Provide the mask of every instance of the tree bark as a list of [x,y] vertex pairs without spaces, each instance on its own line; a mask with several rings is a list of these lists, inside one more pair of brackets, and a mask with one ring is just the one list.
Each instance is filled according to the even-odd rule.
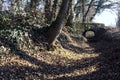
[[45,0],[45,23],[47,24],[51,24],[52,20],[52,15],[51,6],[52,8],[51,4],[51,0]]
[[73,13],[74,12],[70,11],[70,15],[68,17],[66,25],[67,26],[73,27],[73,17],[74,19]]
[[97,7],[95,10],[95,13],[91,16],[90,20],[91,22],[99,11],[100,11],[102,3],[102,0],[99,0]]
[[57,15],[58,4],[58,0],[54,0],[53,2],[52,11],[52,20],[56,20],[55,19]]
[[62,25],[63,27],[65,20],[66,15],[67,17],[67,12],[69,5],[70,0],[62,0],[62,4],[61,5],[60,10],[57,17],[55,21],[53,22],[52,23],[49,27],[46,34],[47,36],[46,35],[47,39],[48,45],[53,45],[55,41],[55,40],[59,35],[62,29]]
[[86,22],[85,21],[85,16],[84,18],[85,10],[85,2],[86,1],[82,0],[82,14],[83,18],[82,19],[82,23]]
[[2,11],[2,6],[3,2],[4,1],[0,0],[0,11]]
[[120,10],[118,9],[117,20],[116,25],[119,29],[120,27]]
[[72,27],[73,25],[73,20],[74,16],[73,9],[73,0],[70,0],[68,13],[69,14],[68,17],[67,21],[66,26],[68,26]]
[[86,12],[83,16],[85,19],[86,22],[86,19],[91,7],[92,7],[92,4],[94,0],[91,0],[91,1]]

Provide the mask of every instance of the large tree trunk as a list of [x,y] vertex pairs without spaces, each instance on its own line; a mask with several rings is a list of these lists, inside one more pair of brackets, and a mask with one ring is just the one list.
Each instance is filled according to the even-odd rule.
[[60,10],[56,19],[54,22],[53,21],[51,25],[50,25],[46,34],[47,36],[48,45],[53,45],[55,41],[55,40],[57,37],[57,35],[58,37],[60,33],[63,25],[64,25],[65,19],[65,18],[67,15],[68,8],[69,6],[69,1],[71,0],[62,0],[62,4],[61,5]]

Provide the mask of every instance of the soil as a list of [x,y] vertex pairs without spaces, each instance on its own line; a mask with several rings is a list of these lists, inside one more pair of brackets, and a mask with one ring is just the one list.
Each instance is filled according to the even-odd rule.
[[[3,45],[3,52],[1,56],[0,54],[0,80],[120,80],[120,38],[119,31],[112,31],[111,36],[115,36],[114,39],[109,37],[109,39],[104,38],[97,42],[91,42],[83,41],[79,41],[79,35],[67,35],[71,38],[69,41],[65,40],[63,40],[59,46],[53,51],[42,51],[40,50],[36,52],[38,53],[31,52],[33,51],[29,52],[26,50],[24,50],[18,51],[18,54],[14,54],[10,52],[6,52],[5,53],[6,49]],[[116,40],[115,38],[116,38],[118,39]],[[73,36],[75,37],[70,37]]]

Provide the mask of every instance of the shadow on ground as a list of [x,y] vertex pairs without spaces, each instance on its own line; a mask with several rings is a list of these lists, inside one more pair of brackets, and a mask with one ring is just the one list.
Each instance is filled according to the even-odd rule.
[[[93,58],[89,58],[80,60],[76,60],[74,63],[70,63],[70,65],[64,65],[66,66],[59,65],[49,64],[27,54],[27,52],[23,51],[21,51],[17,45],[13,45],[10,41],[6,40],[7,39],[0,38],[2,45],[10,47],[12,52],[14,52],[14,54],[20,57],[20,58],[25,60],[33,64],[38,66],[39,67],[35,68],[27,66],[23,66],[13,65],[7,64],[3,66],[0,66],[0,79],[4,80],[15,79],[37,79],[35,80],[39,79],[44,80],[48,79],[46,75],[57,75],[71,73],[76,70],[82,70],[84,68],[89,68],[91,66],[96,65],[94,64],[99,63],[98,66],[98,70],[93,72],[89,72],[85,74],[80,75],[68,76],[64,76],[58,77],[51,79],[51,80],[55,79],[53,80],[120,80],[120,46],[119,48],[120,42],[118,41],[103,41],[101,40],[100,42],[90,43],[88,44],[92,47],[90,48],[94,48],[96,53],[100,53],[101,54],[97,57]],[[83,49],[73,46],[77,49],[81,51]]]
[[[98,42],[89,42],[90,47],[95,49],[96,54],[97,53],[100,53],[99,58],[98,56],[95,60],[94,58],[95,62],[97,59],[97,63],[98,61],[99,63],[98,69],[99,68],[97,71],[83,75],[75,76],[64,77],[66,76],[60,78],[54,79],[57,80],[120,80],[120,40],[116,39],[112,39],[110,36],[109,40],[107,37],[107,39],[105,38],[102,40]],[[113,38],[119,38],[117,37],[119,36],[115,37]]]
[[73,64],[71,63],[72,65],[67,66],[66,64],[65,66],[59,65],[49,64],[29,55],[28,54],[27,52],[23,51],[20,50],[18,45],[14,45],[13,43],[6,39],[4,39],[0,37],[0,39],[2,43],[2,45],[6,46],[11,48],[11,52],[15,54],[15,55],[20,57],[20,58],[29,62],[32,64],[36,65],[37,66],[39,67],[35,68],[27,66],[22,66],[15,64],[11,65],[11,63],[9,64],[5,64],[4,66],[0,66],[0,79],[4,80],[15,79],[42,79],[44,80],[45,78],[44,74],[45,75],[58,75],[68,73],[70,73],[77,69],[82,69],[93,65],[97,62],[95,62],[93,57],[91,60],[91,58],[79,60],[77,61]]

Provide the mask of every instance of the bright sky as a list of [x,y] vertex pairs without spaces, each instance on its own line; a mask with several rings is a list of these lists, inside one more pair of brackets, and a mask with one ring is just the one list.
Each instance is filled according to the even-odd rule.
[[[106,26],[110,26],[115,27],[116,25],[117,17],[116,13],[118,12],[114,10],[115,11],[113,11],[109,9],[108,9],[104,11],[100,14],[95,17],[94,22],[100,23],[104,23]],[[109,1],[115,2],[119,2],[120,0],[111,0]]]
[[107,10],[106,10],[101,13],[102,14],[97,15],[93,21],[99,23],[103,23],[107,26],[110,26],[115,27],[116,25],[117,16],[115,11]]
[[[104,11],[100,14],[96,15],[94,20],[93,21],[97,23],[103,23],[107,26],[110,26],[115,27],[116,26],[116,22],[117,18],[116,13],[115,11],[107,10]],[[120,0],[110,0],[113,2],[120,1]],[[77,1],[78,0],[75,0],[75,4]]]

